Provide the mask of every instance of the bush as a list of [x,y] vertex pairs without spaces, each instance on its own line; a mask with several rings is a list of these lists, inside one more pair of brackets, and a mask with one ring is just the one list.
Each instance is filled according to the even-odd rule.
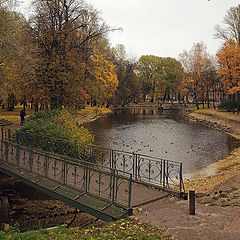
[[34,115],[29,117],[24,125],[16,133],[16,142],[22,144],[26,145],[30,145],[35,148],[39,148],[43,150],[67,155],[73,157],[77,157],[79,154],[79,146],[82,144],[92,144],[94,141],[94,136],[89,129],[86,128],[77,124],[74,118],[74,114],[73,114],[66,110],[52,110],[47,112],[39,112]]
[[230,112],[234,110],[235,107],[233,102],[229,99],[225,99],[218,105],[218,109],[221,110]]

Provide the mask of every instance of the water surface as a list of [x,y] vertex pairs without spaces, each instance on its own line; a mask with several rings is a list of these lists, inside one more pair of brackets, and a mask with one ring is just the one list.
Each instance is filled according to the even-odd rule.
[[175,111],[166,111],[160,112],[156,109],[150,108],[135,108],[122,111],[118,111],[114,113],[87,124],[87,127],[91,128],[96,136],[96,144],[106,147],[134,153],[143,154],[165,159],[177,161],[183,163],[183,172],[188,173],[202,169],[211,163],[221,159],[237,146],[237,140],[230,136],[222,132],[185,120],[179,112]]

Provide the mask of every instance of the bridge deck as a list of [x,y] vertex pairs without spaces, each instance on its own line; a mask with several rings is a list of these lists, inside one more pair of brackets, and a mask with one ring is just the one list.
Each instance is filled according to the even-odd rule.
[[[81,193],[77,190],[70,187],[58,183],[54,181],[40,176],[34,173],[29,172],[23,169],[5,162],[2,162],[0,166],[0,171],[8,175],[20,180],[34,188],[56,199],[58,199],[73,207],[80,209],[82,211],[90,214],[105,221],[110,221],[114,220],[119,219],[127,215],[131,214],[132,209],[128,209],[116,204],[112,204],[105,199],[100,198],[94,195]],[[165,192],[160,192],[144,186],[137,184],[133,184],[132,189],[132,201],[131,208],[136,207],[158,200],[169,195]]]
[[30,186],[56,199],[58,199],[73,207],[80,209],[82,211],[90,214],[105,221],[110,221],[118,219],[124,216],[129,214],[129,210],[115,204],[108,205],[107,200],[99,198],[95,196],[88,194],[81,194],[78,190],[65,186],[53,181],[42,177],[36,174],[28,172],[25,170],[9,164],[7,163],[1,163],[0,168],[1,172],[8,175],[20,180]]

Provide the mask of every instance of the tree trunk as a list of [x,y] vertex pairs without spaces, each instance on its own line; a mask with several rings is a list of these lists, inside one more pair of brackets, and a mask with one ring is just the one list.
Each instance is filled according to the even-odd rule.
[[215,90],[213,88],[213,105],[214,111],[216,109],[215,102]]
[[205,109],[204,98],[204,92],[202,90],[202,101],[203,109]]
[[207,106],[208,110],[210,107],[209,94],[209,90],[207,90]]
[[199,110],[199,107],[197,93],[196,92],[194,93],[196,108],[197,106],[197,110]]
[[233,108],[232,111],[234,115],[235,113],[235,94],[232,95],[233,103]]
[[240,96],[238,92],[237,95],[237,113],[239,116],[240,107],[239,98]]
[[38,112],[39,108],[38,110],[39,107],[39,104],[37,103],[34,104],[35,112],[35,113]]

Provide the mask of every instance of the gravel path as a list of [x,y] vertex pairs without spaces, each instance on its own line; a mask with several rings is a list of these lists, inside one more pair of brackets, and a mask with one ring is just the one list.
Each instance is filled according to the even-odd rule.
[[235,240],[240,239],[240,207],[235,207],[229,206],[225,207],[215,206],[207,206],[203,204],[196,203],[196,215],[188,215],[188,200],[181,200],[174,198],[166,198],[158,201],[135,210],[135,217],[142,221],[146,221],[152,224],[165,229],[166,233],[171,235],[172,239],[185,240]]

